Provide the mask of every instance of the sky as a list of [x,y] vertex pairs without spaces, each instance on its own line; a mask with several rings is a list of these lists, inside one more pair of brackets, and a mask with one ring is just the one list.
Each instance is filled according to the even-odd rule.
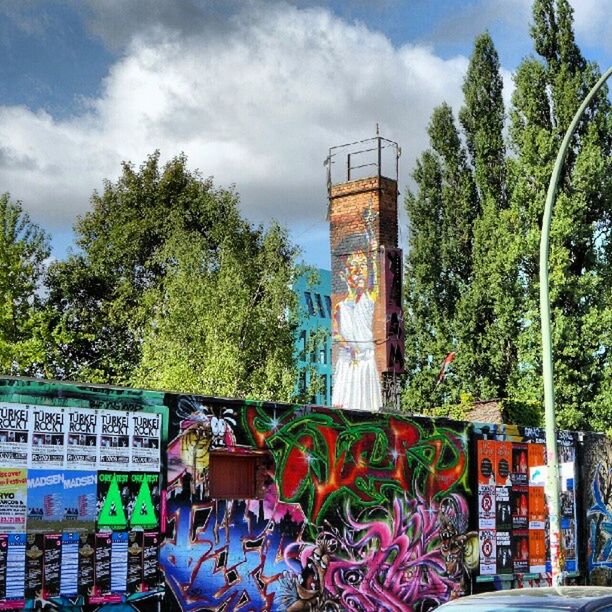
[[[63,258],[72,247],[74,220],[88,210],[91,193],[119,176],[124,159],[138,166],[157,148],[165,161],[184,151],[191,167],[212,178],[218,186],[234,186],[240,195],[242,211],[252,223],[268,225],[274,219],[286,226],[307,264],[329,268],[326,177],[323,163],[330,147],[375,136],[377,123],[382,136],[398,142],[402,149],[399,171],[400,192],[405,194],[416,157],[427,147],[426,128],[433,108],[446,100],[457,114],[462,102],[461,88],[475,36],[488,29],[500,55],[506,101],[512,94],[512,74],[523,57],[533,53],[529,36],[531,0],[0,0],[0,190],[21,201],[33,220],[51,233],[54,258]],[[612,64],[612,0],[570,0],[575,10],[575,34],[584,54],[604,68]],[[407,248],[407,220],[401,215],[400,247]]]

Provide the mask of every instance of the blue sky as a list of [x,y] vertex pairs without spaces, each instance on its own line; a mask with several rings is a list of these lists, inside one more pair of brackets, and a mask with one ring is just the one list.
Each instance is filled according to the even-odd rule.
[[[325,179],[322,163],[330,146],[372,136],[378,121],[384,135],[401,144],[400,186],[403,192],[416,157],[427,144],[425,129],[432,107],[445,100],[457,111],[461,103],[461,85],[474,37],[485,29],[491,33],[499,52],[509,101],[512,72],[523,57],[530,54],[530,0],[339,0],[333,1],[165,0],[3,0],[0,8],[0,192],[9,191],[52,236],[55,256],[62,257],[71,244],[74,217],[87,210],[90,193],[118,175],[122,159],[139,163],[152,151],[160,148],[163,160],[185,151],[192,166],[213,177],[219,185],[236,185],[245,214],[255,223],[268,223],[272,217],[287,225],[309,264],[329,266]],[[612,0],[573,0],[577,38],[586,56],[605,67],[612,62]]]

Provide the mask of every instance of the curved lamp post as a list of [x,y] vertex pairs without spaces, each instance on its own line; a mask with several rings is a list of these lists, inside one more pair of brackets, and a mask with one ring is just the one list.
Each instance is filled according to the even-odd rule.
[[611,66],[589,92],[576,113],[564,137],[557,156],[549,184],[542,223],[542,229],[540,247],[540,302],[543,360],[543,372],[547,460],[548,466],[546,488],[549,507],[551,560],[553,585],[563,584],[564,568],[560,552],[560,504],[559,469],[555,423],[553,372],[548,269],[549,237],[553,205],[555,200],[560,176],[569,144],[578,123],[587,107],[595,95],[612,73]]

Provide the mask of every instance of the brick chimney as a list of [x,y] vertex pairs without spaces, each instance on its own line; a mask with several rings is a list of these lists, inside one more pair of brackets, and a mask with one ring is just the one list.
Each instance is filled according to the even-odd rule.
[[[333,340],[332,347],[333,381],[332,405],[341,408],[370,411],[398,407],[399,399],[397,375],[403,371],[404,353],[401,301],[402,253],[398,246],[397,200],[398,196],[397,169],[400,150],[396,143],[378,136],[373,139],[332,148],[327,160],[332,272],[332,290]],[[337,167],[343,168],[340,181],[334,181]],[[384,161],[387,172],[390,176],[382,176]]]

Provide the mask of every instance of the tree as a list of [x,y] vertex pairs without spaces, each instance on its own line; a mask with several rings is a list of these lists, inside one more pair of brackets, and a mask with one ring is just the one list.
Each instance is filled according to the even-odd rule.
[[472,275],[471,257],[473,236],[472,227],[478,213],[479,202],[465,152],[450,107],[445,104],[435,109],[428,129],[432,150],[426,151],[418,161],[413,177],[419,188],[417,195],[409,191],[405,203],[410,221],[410,239],[406,270],[406,365],[410,374],[402,401],[407,409],[418,409],[424,407],[423,402],[442,401],[441,392],[449,390],[435,384],[439,366],[445,355],[456,348],[456,335],[455,318],[459,301]]
[[45,334],[44,317],[42,313],[40,291],[45,262],[50,253],[48,236],[38,226],[31,222],[28,214],[23,211],[21,202],[12,202],[8,194],[2,194],[0,198],[0,368],[3,374],[16,375],[35,375],[40,373],[44,360]]
[[[93,193],[91,210],[76,222],[75,230],[79,251],[51,267],[48,277],[49,301],[55,344],[51,364],[58,377],[119,384],[139,383],[145,386],[164,386],[217,393],[227,388],[226,377],[244,373],[250,382],[238,381],[236,390],[263,389],[266,383],[253,381],[269,370],[279,374],[270,361],[283,351],[270,349],[270,345],[290,342],[274,325],[286,308],[290,317],[293,303],[287,287],[281,291],[280,284],[292,275],[294,251],[281,229],[275,226],[267,231],[253,227],[240,216],[238,197],[233,190],[216,188],[211,181],[188,169],[186,157],[178,156],[160,168],[158,153],[152,154],[137,171],[132,164],[124,163],[122,174],[116,182],[107,181],[101,194]],[[244,371],[229,368],[240,355],[248,355],[259,346],[259,362],[246,359]],[[169,355],[154,356],[154,347],[170,347],[173,333],[175,342]],[[282,381],[273,390],[285,389]],[[258,324],[267,316],[266,327]],[[192,299],[186,303],[180,292]],[[237,328],[229,322],[242,321]],[[212,384],[216,376],[219,386]]]

